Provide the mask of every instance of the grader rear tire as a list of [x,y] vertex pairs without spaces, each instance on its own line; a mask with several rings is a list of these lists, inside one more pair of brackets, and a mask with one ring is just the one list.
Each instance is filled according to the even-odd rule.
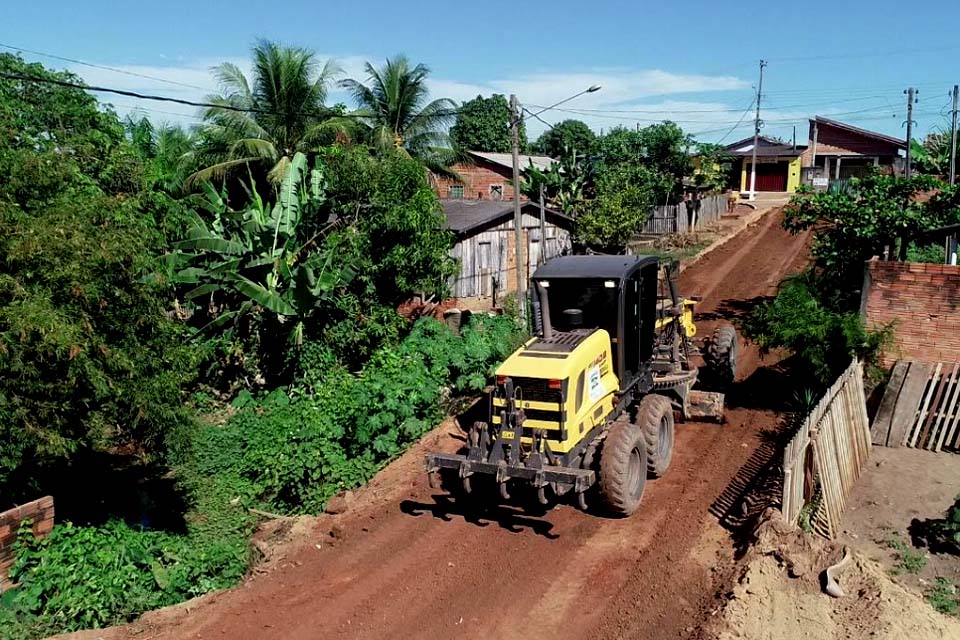
[[673,409],[669,399],[660,395],[651,394],[643,397],[639,404],[637,412],[636,423],[643,434],[646,448],[647,471],[650,478],[659,478],[665,473],[671,462],[674,445],[674,422]]
[[642,432],[633,423],[618,420],[611,425],[604,441],[600,452],[599,491],[603,504],[611,515],[622,517],[630,515],[639,507],[646,483],[646,447]]

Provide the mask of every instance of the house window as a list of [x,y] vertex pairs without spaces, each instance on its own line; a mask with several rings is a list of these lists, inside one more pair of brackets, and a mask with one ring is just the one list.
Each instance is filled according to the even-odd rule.
[[499,201],[503,200],[503,185],[490,185],[489,190],[489,195],[491,200]]
[[451,199],[463,199],[464,195],[464,185],[449,185],[448,196]]

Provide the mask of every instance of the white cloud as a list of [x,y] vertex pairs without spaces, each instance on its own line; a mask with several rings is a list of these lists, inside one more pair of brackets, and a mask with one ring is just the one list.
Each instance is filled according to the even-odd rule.
[[[493,93],[517,94],[529,109],[550,105],[594,85],[601,85],[601,91],[581,96],[562,107],[576,113],[557,110],[546,112],[540,117],[552,123],[571,117],[581,119],[597,131],[619,125],[632,126],[670,119],[693,131],[728,126],[738,119],[744,106],[716,100],[680,100],[672,96],[744,90],[750,83],[737,77],[671,73],[663,70],[643,70],[620,68],[599,68],[589,71],[532,73],[491,79],[481,82],[467,82],[453,78],[434,76],[428,80],[432,97],[448,97],[458,102]],[[217,89],[211,68],[224,61],[232,62],[249,74],[249,58],[228,56],[174,61],[162,55],[162,64],[152,65],[108,64],[124,73],[76,65],[72,68],[89,84],[198,101]],[[199,109],[189,106],[104,94],[100,94],[101,101],[113,104],[122,116],[139,108],[154,120],[194,124]],[[320,60],[333,57],[342,71],[341,77],[366,79],[365,62],[381,64],[380,58],[360,55],[319,55]],[[335,87],[331,92],[330,101],[350,103],[349,95]],[[528,120],[528,132],[532,137],[540,133],[546,126],[535,120]],[[745,102],[750,98],[746,91],[735,100]]]

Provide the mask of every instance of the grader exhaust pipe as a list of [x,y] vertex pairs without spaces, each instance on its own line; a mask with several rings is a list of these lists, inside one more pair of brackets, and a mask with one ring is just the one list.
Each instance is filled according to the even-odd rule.
[[540,310],[542,333],[543,340],[551,340],[553,337],[553,329],[550,317],[549,300],[548,301],[547,288],[539,281],[535,281],[536,290],[540,304]]

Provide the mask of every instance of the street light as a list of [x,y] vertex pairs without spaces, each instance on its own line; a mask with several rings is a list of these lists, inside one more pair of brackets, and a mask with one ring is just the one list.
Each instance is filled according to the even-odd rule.
[[[516,95],[510,95],[512,159],[513,171],[513,187],[516,264],[517,298],[519,311],[522,319],[526,320],[526,301],[524,287],[525,281],[524,256],[524,240],[522,228],[522,218],[520,200],[519,140],[519,125],[522,120]],[[531,117],[535,117],[542,113],[588,93],[593,93],[601,89],[601,85],[593,85],[580,92],[542,109],[535,114],[531,113]],[[541,237],[541,242],[545,241]]]

